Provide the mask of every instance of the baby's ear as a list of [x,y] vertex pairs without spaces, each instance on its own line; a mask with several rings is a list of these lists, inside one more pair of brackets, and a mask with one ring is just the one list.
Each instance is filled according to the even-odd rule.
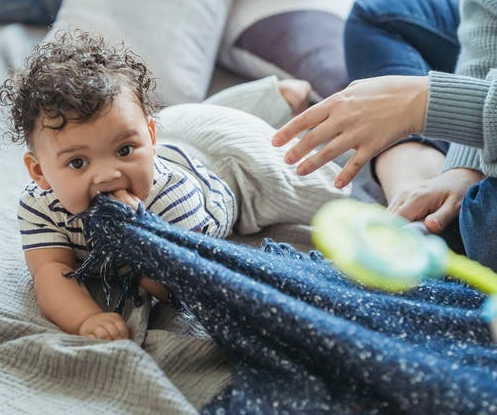
[[51,187],[44,175],[40,164],[35,156],[32,152],[27,152],[24,156],[24,163],[26,167],[31,178],[36,182],[38,186],[44,190],[48,190],[52,188]]

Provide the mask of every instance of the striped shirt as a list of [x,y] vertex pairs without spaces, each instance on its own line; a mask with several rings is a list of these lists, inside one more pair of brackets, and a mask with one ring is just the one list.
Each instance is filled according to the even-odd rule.
[[[155,169],[153,186],[149,195],[143,202],[146,208],[168,222],[189,230],[199,231],[217,237],[224,237],[230,234],[237,216],[235,196],[226,183],[207,169],[203,164],[187,155],[177,146],[160,144],[156,146]],[[77,219],[69,222],[73,215],[62,206],[52,190],[43,190],[32,181],[25,189],[21,196],[18,215],[23,246],[24,250],[61,247],[74,250],[78,260],[82,260],[87,256],[82,219]]]

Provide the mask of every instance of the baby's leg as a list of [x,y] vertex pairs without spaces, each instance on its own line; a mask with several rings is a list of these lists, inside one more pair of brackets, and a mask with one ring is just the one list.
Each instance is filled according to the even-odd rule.
[[332,199],[350,197],[351,185],[341,190],[335,188],[333,184],[339,170],[338,165],[332,161],[308,176],[298,176],[295,171],[295,166],[289,166],[284,161],[285,148],[274,148],[271,143],[275,130],[264,121],[245,112],[229,108],[202,104],[185,104],[167,108],[161,112],[161,132],[168,140],[181,146],[187,153],[196,158],[226,182],[235,195],[238,207],[238,219],[235,226],[238,232],[244,234],[255,233],[268,226],[278,224],[309,224],[314,214],[323,204]]
[[278,81],[275,75],[255,81],[241,84],[226,89],[212,96],[203,102],[238,109],[256,116],[262,119],[275,128],[279,128],[291,119],[292,116],[306,108],[308,106],[309,96],[311,90],[310,85],[307,81],[297,80],[286,80]]
[[309,107],[309,103],[311,91],[311,87],[310,83],[304,80],[296,79],[286,79],[278,81],[278,87],[281,94],[288,104],[292,109],[292,114],[297,115],[299,114]]

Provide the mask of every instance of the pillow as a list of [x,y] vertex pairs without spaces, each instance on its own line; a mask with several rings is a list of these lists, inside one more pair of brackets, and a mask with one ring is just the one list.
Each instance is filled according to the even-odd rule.
[[232,7],[223,39],[219,57],[220,63],[235,73],[252,78],[258,78],[274,74],[282,78],[294,78],[305,79],[311,83],[316,99],[326,97],[346,86],[348,82],[343,47],[343,32],[345,20],[354,0],[271,0],[237,0]]
[[165,105],[169,105],[187,102],[198,102],[204,99],[208,88],[231,0],[156,0],[143,0],[138,3],[132,0],[64,0],[49,37],[59,29],[69,30],[78,28],[98,32],[112,41],[122,41],[144,60],[157,80],[156,98]]

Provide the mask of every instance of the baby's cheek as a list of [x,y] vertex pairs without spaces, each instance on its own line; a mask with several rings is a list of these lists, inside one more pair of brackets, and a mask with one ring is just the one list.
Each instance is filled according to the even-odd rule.
[[80,213],[88,209],[91,203],[91,199],[82,188],[74,187],[76,188],[66,190],[63,195],[59,198],[63,206],[72,213],[75,214]]
[[149,195],[152,189],[154,176],[153,175],[148,175],[142,178],[135,188],[134,191],[134,195],[138,197],[141,201],[144,201]]

